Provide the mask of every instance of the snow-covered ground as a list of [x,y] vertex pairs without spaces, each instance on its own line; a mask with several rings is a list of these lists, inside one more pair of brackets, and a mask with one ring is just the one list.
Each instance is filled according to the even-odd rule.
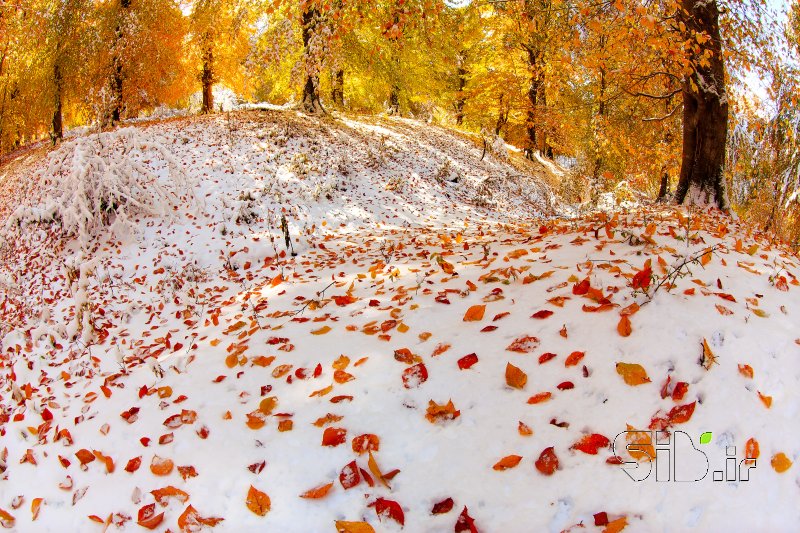
[[[799,522],[800,455],[800,354],[798,258],[767,236],[728,219],[671,208],[650,208],[571,219],[555,218],[559,205],[543,182],[552,172],[484,151],[481,144],[437,128],[399,119],[311,119],[290,111],[261,110],[179,120],[70,140],[41,163],[41,174],[6,175],[0,182],[3,235],[0,274],[0,391],[0,523],[18,531],[184,530],[249,531],[555,531],[583,528],[600,531],[793,530]],[[714,483],[714,470],[724,470],[731,447],[737,448],[728,480]],[[76,234],[65,240],[50,220]],[[292,242],[287,251],[282,230],[283,216]],[[757,455],[754,469],[738,462]]]

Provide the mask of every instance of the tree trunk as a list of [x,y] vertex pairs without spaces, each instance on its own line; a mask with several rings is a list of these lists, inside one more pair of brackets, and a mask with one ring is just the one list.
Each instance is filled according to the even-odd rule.
[[212,89],[215,81],[214,70],[214,62],[213,49],[210,44],[206,44],[203,54],[203,68],[201,76],[202,90],[202,104],[201,113],[206,114],[214,112],[214,102]]
[[63,138],[62,96],[62,86],[63,82],[61,70],[57,60],[54,65],[53,75],[55,89],[54,102],[54,111],[52,121],[52,139],[54,145]]
[[464,108],[466,99],[464,91],[467,83],[466,52],[462,50],[457,54],[457,66],[458,87],[457,98],[455,103],[456,115],[456,123],[459,127],[463,124],[464,114]]
[[395,83],[393,83],[391,89],[389,99],[389,108],[388,113],[391,115],[400,115],[400,95],[399,97],[400,90],[399,86]]
[[[683,141],[680,177],[676,190],[676,201],[680,204],[686,203],[716,206],[725,211],[729,206],[723,171],[724,167],[727,136],[728,108],[724,67],[719,28],[719,12],[717,0],[707,0],[700,2],[693,0],[682,0],[678,18],[686,25],[686,35],[703,34],[711,38],[704,43],[694,45],[699,47],[693,58],[694,72],[684,80],[682,89],[684,106],[683,113]],[[700,58],[705,58],[704,64],[700,64]]]
[[665,199],[669,193],[669,174],[665,168],[662,174],[659,191],[657,199],[660,201]]
[[302,34],[306,66],[306,79],[303,90],[302,103],[304,110],[309,113],[318,113],[324,111],[320,102],[318,73],[315,65],[316,59],[311,57],[312,52],[310,46],[313,35],[319,15],[317,8],[307,4],[302,14]]
[[[111,119],[112,125],[116,124],[121,121],[125,111],[123,90],[124,76],[123,62],[118,53],[115,53],[112,59],[112,75],[111,86],[113,105]],[[124,37],[121,24],[118,23],[117,27],[115,28],[116,44],[119,45]],[[120,5],[121,9],[126,10],[130,8],[131,0],[120,0]]]
[[528,92],[528,96],[530,105],[527,115],[527,131],[529,140],[528,157],[532,159],[535,151],[544,154],[546,145],[546,136],[541,124],[541,116],[540,109],[546,105],[545,96],[545,74],[543,68],[543,59],[540,54],[528,47],[529,66],[532,73]]
[[340,68],[336,70],[333,77],[332,100],[335,106],[342,108],[344,107],[344,70]]

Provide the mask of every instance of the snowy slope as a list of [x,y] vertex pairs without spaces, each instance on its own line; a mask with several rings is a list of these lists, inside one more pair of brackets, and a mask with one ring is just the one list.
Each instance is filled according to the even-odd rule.
[[[7,219],[0,291],[3,311],[0,518],[19,531],[138,530],[141,510],[164,514],[157,531],[201,528],[198,518],[222,518],[215,531],[372,531],[400,531],[454,531],[486,531],[559,531],[583,524],[588,530],[791,529],[800,521],[798,469],[780,457],[796,462],[800,453],[798,258],[765,236],[722,218],[663,207],[568,220],[538,218],[555,204],[533,178],[517,191],[503,177],[520,171],[457,136],[409,121],[346,120],[317,123],[291,112],[253,112],[153,125],[99,140],[76,140],[54,153],[36,193]],[[630,480],[607,443],[627,428],[684,431],[706,455],[712,470],[724,468],[726,446],[736,446],[737,461],[758,441],[758,460],[747,482],[668,482]],[[141,205],[119,200],[127,221],[107,218],[113,229],[92,225],[66,183],[117,179]],[[50,225],[31,223],[55,215],[84,235],[64,241]],[[280,208],[284,208],[297,257],[286,253],[280,229]],[[685,468],[693,463],[675,450],[669,456],[661,440],[657,457]],[[712,432],[711,443],[699,444],[703,432]],[[618,446],[621,461],[633,457]]]

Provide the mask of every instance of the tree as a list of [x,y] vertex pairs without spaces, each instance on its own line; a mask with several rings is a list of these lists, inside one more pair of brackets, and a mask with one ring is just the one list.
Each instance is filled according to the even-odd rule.
[[682,86],[683,108],[683,141],[680,176],[676,191],[676,202],[681,203],[697,203],[714,205],[725,211],[730,207],[724,177],[725,154],[728,126],[728,98],[726,88],[726,77],[719,23],[719,8],[716,0],[681,0],[677,19],[686,28],[683,32],[693,69],[684,79]]
[[220,82],[235,90],[242,91],[244,83],[242,68],[243,64],[250,51],[249,39],[252,32],[256,11],[250,0],[194,0],[189,18],[189,32],[192,52],[190,56],[195,69],[195,76],[200,83],[202,99],[201,113],[212,113],[214,109],[213,84]]

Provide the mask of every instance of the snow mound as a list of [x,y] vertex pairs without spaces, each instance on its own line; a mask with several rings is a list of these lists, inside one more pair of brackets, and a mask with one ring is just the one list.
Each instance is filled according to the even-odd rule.
[[[505,531],[791,530],[797,524],[800,388],[800,259],[770,236],[718,215],[660,206],[571,218],[531,218],[548,207],[547,187],[513,161],[482,154],[482,143],[436,128],[398,119],[320,121],[287,111],[267,110],[167,122],[139,129],[144,175],[164,180],[170,163],[149,147],[160,144],[185,176],[197,205],[171,205],[173,216],[129,215],[134,230],[123,239],[99,225],[87,244],[65,238],[56,226],[39,224],[10,232],[0,262],[0,523],[20,531],[137,531],[144,527],[175,531],[472,531]],[[487,179],[495,182],[486,194],[495,209],[475,201]]]

